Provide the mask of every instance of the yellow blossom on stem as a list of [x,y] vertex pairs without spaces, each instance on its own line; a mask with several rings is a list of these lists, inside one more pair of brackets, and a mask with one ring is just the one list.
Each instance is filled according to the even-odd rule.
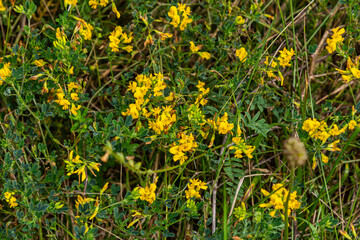
[[237,25],[241,25],[245,23],[245,19],[241,16],[237,16],[235,20],[235,24]]
[[193,21],[189,16],[191,11],[190,12],[190,7],[186,7],[186,4],[179,4],[178,2],[178,7],[176,8],[175,6],[171,6],[169,10],[168,15],[172,20],[170,24],[174,26],[175,28],[179,26],[180,24],[180,30],[183,31],[187,26],[189,24]]
[[333,33],[332,37],[327,39],[326,41],[328,45],[326,48],[327,49],[329,53],[333,53],[336,49],[336,47],[338,43],[342,43],[344,39],[341,35],[346,32],[344,28],[339,29],[339,27],[331,29]]
[[93,27],[91,26],[92,25],[83,20],[81,20],[81,24],[79,32],[80,34],[84,39],[85,40],[91,40]]
[[149,202],[150,204],[154,202],[156,198],[155,192],[157,187],[156,185],[157,179],[155,182],[150,184],[150,185],[145,187],[145,188],[140,187],[139,189],[140,199]]
[[342,150],[335,145],[341,141],[339,140],[337,140],[328,145],[326,149],[329,151],[340,151]]
[[174,161],[180,161],[180,164],[182,164],[189,158],[184,154],[187,152],[189,152],[195,150],[198,146],[198,145],[194,139],[193,135],[192,134],[188,135],[181,133],[181,138],[178,142],[178,144],[176,144],[174,143],[170,149],[170,153],[174,155],[173,158]]
[[15,193],[13,192],[5,192],[4,194],[6,202],[8,202],[9,203],[11,208],[13,208],[19,205],[18,204],[17,202],[16,204],[16,198],[14,196]]
[[325,155],[322,153],[321,154],[321,158],[322,162],[326,164],[327,163],[328,163],[329,158]]
[[34,64],[38,67],[41,67],[45,65],[47,63],[42,59],[38,59],[40,60],[36,60],[32,63]]
[[293,55],[294,57],[295,53],[293,49],[287,50],[285,46],[284,49],[281,51],[279,51],[280,55],[277,59],[279,63],[279,65],[283,67],[287,66],[291,66],[290,62]]
[[119,11],[118,11],[116,6],[114,2],[112,2],[112,11],[116,14],[117,18],[121,18],[119,17],[121,16]]
[[245,62],[246,60],[246,58],[248,54],[245,48],[244,47],[240,47],[242,48],[236,50],[236,56],[239,58],[240,62]]
[[200,198],[201,196],[199,192],[203,189],[204,190],[205,190],[209,187],[206,186],[206,183],[201,181],[202,180],[196,179],[189,179],[190,183],[187,184],[188,190],[185,191],[185,194],[187,199],[192,198]]
[[352,130],[357,126],[357,124],[355,120],[351,120],[349,123],[349,129]]
[[[273,218],[278,210],[280,210],[284,215],[285,213],[285,208],[286,202],[289,192],[288,190],[283,187],[283,184],[278,183],[280,184],[274,184],[272,187],[273,193],[270,194],[269,192],[263,189],[261,189],[262,194],[266,197],[269,196],[270,201],[267,203],[260,204],[259,206],[263,208],[274,208],[274,210],[269,213]],[[288,206],[288,210],[287,215],[290,215],[291,211],[300,208],[300,202],[296,199],[297,197],[297,191],[293,191],[295,192],[290,193],[290,196]]]
[[77,112],[81,107],[81,105],[74,106],[76,105],[74,104],[73,103],[70,110],[73,115],[77,116],[78,113]]

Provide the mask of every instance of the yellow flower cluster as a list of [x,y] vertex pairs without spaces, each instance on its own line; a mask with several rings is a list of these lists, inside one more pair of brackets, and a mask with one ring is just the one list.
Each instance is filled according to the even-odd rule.
[[341,35],[346,32],[344,28],[339,29],[339,27],[331,29],[333,33],[332,37],[327,39],[327,44],[329,45],[325,48],[327,49],[329,53],[333,53],[336,49],[336,47],[338,43],[342,43],[344,39]]
[[[153,76],[151,73],[149,77],[141,74],[136,77],[136,81],[131,81],[127,89],[132,92],[135,99],[135,104],[129,104],[129,108],[124,112],[121,113],[125,116],[131,115],[134,120],[140,117],[140,114],[149,119],[152,115],[154,118],[154,120],[149,120],[149,128],[154,130],[156,134],[160,134],[164,131],[168,130],[176,120],[176,111],[170,106],[156,107],[152,108],[152,103],[149,104],[150,100],[154,97],[163,97],[163,90],[167,87],[164,81],[164,77],[161,73],[157,73]],[[172,93],[164,100],[172,100]],[[144,107],[148,104],[150,111]]]
[[13,192],[5,192],[4,194],[6,202],[8,202],[9,203],[11,208],[13,208],[19,205],[18,204],[17,202],[16,204],[16,198],[14,196],[15,193]]
[[[148,101],[147,99],[146,103],[144,98],[146,94],[148,94],[149,90],[152,88],[152,84],[154,76],[151,73],[150,77],[140,74],[134,79],[137,81],[131,81],[129,85],[128,86],[128,90],[132,92],[136,100],[135,99],[135,104],[130,104],[129,107],[126,112],[121,113],[126,116],[127,115],[131,115],[133,119],[137,119],[139,116],[139,112],[141,109],[142,105],[147,103]],[[158,95],[162,95],[161,90],[166,88],[166,86],[162,79],[161,74],[157,74],[158,78],[156,76],[156,84],[158,87],[157,86],[156,91],[154,94]],[[148,115],[146,115],[147,117],[151,115],[151,113]],[[144,112],[147,113],[147,110]]]
[[215,130],[216,130],[221,134],[226,134],[230,132],[234,127],[234,124],[228,122],[228,115],[226,111],[225,114],[220,118],[218,118],[216,122],[213,120],[208,120],[208,123],[212,126],[213,126]]
[[[177,7],[178,5],[177,9],[175,6],[171,6],[169,11],[168,14],[169,17],[172,18],[172,22],[170,24],[174,26],[175,28],[179,26],[180,24],[180,30],[183,31],[187,26],[189,24],[193,21],[191,18],[189,18],[191,11],[190,12],[190,7],[186,7],[186,4],[177,3]],[[179,16],[181,15],[182,17]]]
[[92,36],[92,32],[93,28],[90,24],[83,20],[81,20],[80,23],[80,28],[79,32],[80,34],[84,39],[85,40],[91,40]]
[[186,152],[190,152],[194,150],[194,149],[198,147],[198,145],[194,139],[194,137],[191,132],[191,134],[189,135],[184,134],[186,133],[182,133],[180,134],[180,138],[177,145],[175,142],[170,149],[170,153],[174,155],[173,158],[174,161],[180,161],[180,164],[183,164],[188,158],[185,154]]
[[210,90],[209,88],[204,89],[205,84],[204,82],[198,81],[198,85],[196,86],[198,89],[200,93],[197,98],[195,102],[195,104],[206,105],[207,101],[204,97],[204,96],[208,94]]
[[[260,207],[265,208],[274,208],[274,210],[269,213],[273,218],[278,210],[281,210],[282,217],[285,213],[285,207],[289,191],[282,186],[284,185],[280,183],[278,184],[274,184],[272,187],[273,193],[271,194],[267,191],[263,189],[261,189],[261,191],[265,197],[270,195],[270,199],[269,203],[266,203],[260,204]],[[300,208],[300,202],[296,199],[297,197],[297,191],[293,191],[295,192],[290,193],[290,196],[288,204],[288,210],[287,215],[290,215],[291,211]]]
[[345,132],[347,127],[347,125],[346,125],[341,129],[338,128],[337,124],[333,124],[333,127],[331,128],[328,127],[325,121],[320,122],[315,119],[308,118],[310,119],[305,120],[303,124],[302,129],[308,132],[312,138],[321,140],[323,144],[326,142],[329,137],[333,136],[337,136]]
[[190,43],[190,51],[191,49],[192,53],[196,53],[203,59],[208,59],[206,60],[210,59],[211,55],[210,53],[206,52],[199,52],[199,51],[201,48],[201,46],[195,46],[194,42],[192,40]]
[[241,16],[237,16],[235,20],[235,24],[237,25],[241,25],[245,23],[245,19]]
[[[75,205],[76,209],[79,209],[79,205],[85,206],[84,205],[91,202],[96,201],[95,203],[95,207],[96,207],[92,215],[90,217],[89,215],[89,220],[91,220],[97,215],[99,208],[99,201],[97,196],[96,200],[93,198],[80,197],[82,196],[78,195],[78,197],[76,201],[75,200]],[[78,217],[77,215],[76,218]]]
[[201,189],[205,190],[209,187],[206,186],[206,183],[201,181],[202,180],[196,179],[189,179],[190,183],[187,184],[188,190],[185,191],[185,194],[187,199],[194,198],[199,198],[201,197],[200,192]]
[[[72,114],[76,116],[78,114],[78,110],[80,110],[81,106],[82,105],[78,105],[76,106],[74,102],[70,102],[69,100],[65,98],[65,94],[62,89],[57,89],[56,92],[57,101],[56,99],[55,102],[62,106],[62,109],[65,110],[69,109],[70,104],[71,106],[70,110]],[[79,84],[71,82],[71,83],[67,85],[68,87],[68,93],[70,93],[70,97],[72,100],[73,101],[78,101],[79,99],[77,91],[81,90],[81,86]],[[74,88],[76,91],[77,92],[71,92]]]
[[109,39],[110,40],[109,47],[110,47],[112,52],[117,52],[119,51],[119,47],[122,49],[127,50],[125,51],[130,52],[133,50],[133,46],[129,45],[125,45],[130,43],[133,39],[133,33],[131,32],[128,34],[124,32],[121,26],[117,26],[114,31],[110,34]]
[[[109,2],[109,0],[89,0],[89,2],[88,2],[91,7],[91,8],[96,9],[100,5],[102,7],[106,7]],[[120,14],[118,10],[117,9],[116,5],[113,0],[112,3],[112,11],[116,14],[117,18],[120,18]]]
[[237,158],[241,158],[244,156],[241,154],[245,154],[249,159],[253,158],[252,153],[255,149],[255,146],[247,145],[246,144],[244,140],[244,139],[241,138],[241,133],[242,133],[240,128],[239,125],[237,129],[237,133],[236,137],[233,137],[232,140],[235,144],[235,146],[232,146],[228,149],[232,150],[235,149],[235,157]]
[[280,55],[277,59],[279,63],[279,65],[283,67],[290,66],[291,66],[290,62],[292,57],[296,54],[295,53],[293,49],[287,50],[285,46],[284,49],[280,51],[279,50]]
[[[273,60],[269,68],[266,72],[268,77],[270,78],[274,78],[281,81],[281,87],[283,84],[284,78],[280,70],[278,69],[274,69],[277,68],[279,66],[285,67],[287,66],[291,66],[290,62],[292,57],[296,54],[295,53],[293,49],[288,50],[287,51],[286,46],[283,50],[279,51],[280,55],[277,59],[277,61]],[[267,56],[264,64],[269,65],[269,60]],[[277,74],[277,75],[274,74],[275,70]]]
[[11,71],[9,67],[10,67],[10,63],[5,63],[3,67],[0,70],[0,84],[1,86],[3,82],[7,77],[11,76]]
[[47,63],[42,59],[38,59],[40,60],[34,60],[33,64],[34,64],[38,67],[42,67]]
[[[190,120],[192,124],[203,126],[206,122],[205,116],[199,107],[199,104],[191,104],[189,107],[188,111],[188,115],[189,119]],[[198,130],[205,139],[208,133],[204,133],[202,130]]]
[[144,188],[140,187],[139,189],[140,199],[149,202],[150,204],[154,202],[156,198],[155,192],[157,187],[156,185],[157,181],[157,178],[154,183],[152,183]]
[[238,207],[234,209],[234,214],[236,218],[240,221],[244,220],[247,215],[245,203],[243,202],[241,202],[241,206]]
[[56,41],[53,42],[54,47],[60,50],[64,50],[66,46],[66,40],[67,42],[66,34],[63,32],[64,31],[59,29],[61,28],[57,28],[56,31]]
[[70,101],[64,98],[65,97],[65,93],[61,90],[63,89],[58,89],[56,93],[57,100],[54,101],[63,107],[61,108],[64,110],[70,109],[69,108],[70,104],[71,105]]
[[109,0],[89,0],[89,6],[90,4],[91,8],[96,9],[99,5],[103,7],[107,7],[106,6],[109,2]]
[[342,76],[342,78],[344,81],[346,83],[352,80],[353,78],[358,79],[360,78],[359,62],[360,56],[356,57],[355,62],[352,62],[352,61],[349,57],[347,61],[347,66],[346,70],[343,70],[335,68]]
[[[315,139],[321,140],[323,145],[331,136],[337,136],[345,132],[348,127],[351,131],[356,125],[356,121],[352,122],[353,120],[340,129],[339,128],[337,124],[333,124],[332,127],[328,127],[328,126],[324,120],[320,122],[315,119],[308,118],[310,119],[305,120],[303,124],[302,129],[309,133],[310,136]],[[325,150],[334,152],[337,151],[341,151],[341,149],[337,147],[337,145],[340,141],[341,140],[336,140],[331,143],[327,145],[327,147],[323,149]],[[329,158],[321,152],[321,159],[325,164],[328,162]],[[314,156],[313,161],[312,169],[316,169],[316,160]]]
[[64,161],[66,165],[67,175],[78,174],[80,180],[80,174],[81,176],[81,182],[83,182],[86,178],[86,168],[91,171],[94,176],[96,176],[94,172],[92,171],[93,169],[97,171],[99,171],[99,166],[101,165],[100,163],[90,162],[85,162],[81,160],[79,155],[77,155],[74,159],[73,155],[73,151],[71,151],[68,158],[69,159]]
[[86,198],[85,196],[83,197],[80,195],[78,195],[76,202],[75,200],[75,205],[76,209],[79,209],[79,205],[85,206],[84,205],[87,203],[89,203],[96,200],[92,198]]
[[[156,134],[161,134],[161,132],[166,131],[171,127],[174,122],[176,122],[176,117],[175,110],[173,110],[171,106],[166,106],[161,109],[157,107],[152,109],[152,111],[148,114],[152,114],[155,118],[156,119],[153,121],[149,121],[149,128],[154,130]],[[146,110],[144,107],[143,111],[144,115]],[[161,110],[161,115],[160,113]]]
[[246,60],[246,58],[248,54],[245,48],[243,47],[239,48],[241,49],[237,49],[235,55],[239,58],[240,62],[245,62]]

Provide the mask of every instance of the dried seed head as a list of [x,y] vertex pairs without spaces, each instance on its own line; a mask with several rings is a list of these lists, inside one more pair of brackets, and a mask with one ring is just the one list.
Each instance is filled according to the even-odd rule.
[[302,165],[306,162],[308,155],[307,157],[307,152],[304,145],[300,140],[300,139],[294,137],[290,137],[290,138],[284,141],[283,150],[283,152],[287,159],[291,168]]

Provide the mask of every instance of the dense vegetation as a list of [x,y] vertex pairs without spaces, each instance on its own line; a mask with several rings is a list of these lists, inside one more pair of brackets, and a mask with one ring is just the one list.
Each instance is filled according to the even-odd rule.
[[360,6],[358,0],[286,0],[254,1],[201,0],[197,1],[109,0],[0,0],[0,239],[310,239],[357,239],[360,225],[359,186],[360,170],[359,166],[360,98],[359,84],[360,74]]

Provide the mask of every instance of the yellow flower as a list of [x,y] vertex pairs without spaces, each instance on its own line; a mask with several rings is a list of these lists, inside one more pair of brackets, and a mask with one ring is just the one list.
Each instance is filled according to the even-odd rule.
[[281,51],[279,51],[280,55],[277,59],[278,59],[279,63],[279,65],[283,67],[287,66],[291,66],[290,62],[293,55],[294,57],[295,53],[293,49],[287,50],[285,46],[284,49]]
[[89,5],[92,7],[90,8],[96,9],[99,4],[98,0],[89,0]]
[[76,93],[71,93],[70,95],[72,100],[73,99],[75,101],[79,100],[78,94]]
[[77,210],[79,207],[79,205],[83,205],[83,207],[86,203],[90,203],[92,201],[96,201],[92,198],[81,197],[79,194],[76,201],[75,202],[75,206]]
[[130,53],[131,52],[133,51],[133,46],[129,45],[125,47],[122,47],[122,49],[123,49]]
[[[193,21],[192,19],[188,17],[190,15],[190,11],[191,12],[189,7],[186,7],[186,4],[178,4],[178,8],[174,7],[176,6],[171,6],[169,10],[168,15],[171,19],[172,17],[172,21],[170,24],[177,28],[180,24],[180,29],[181,31],[185,30],[186,26]],[[179,14],[180,13],[181,14],[182,11],[182,21]]]
[[349,129],[352,130],[357,126],[357,125],[356,121],[352,120],[349,122]]
[[330,54],[331,53],[334,52],[338,43],[342,43],[344,39],[341,35],[346,32],[345,31],[344,27],[343,29],[342,27],[339,31],[339,27],[332,29],[333,33],[332,37],[327,39],[327,42],[328,46],[326,48]]
[[141,187],[139,190],[140,198],[142,200],[144,200],[150,203],[150,204],[154,202],[156,198],[155,192],[157,187],[156,184],[156,180],[155,183],[151,183],[150,186],[147,186],[144,188]]
[[337,136],[345,132],[347,127],[348,126],[346,126],[339,130],[337,124],[334,124],[333,127],[329,132],[329,134],[333,136]]
[[246,58],[248,54],[245,49],[246,48],[242,47],[241,48],[236,50],[236,56],[239,58],[240,62],[245,62],[246,60]]
[[200,50],[200,49],[199,45],[197,48],[195,45],[193,41],[191,41],[190,44],[190,49],[192,52],[193,53],[194,53]]
[[73,6],[77,4],[77,0],[64,0],[65,5],[72,5]]
[[100,6],[105,7],[108,3],[110,1],[106,0],[100,0]]
[[360,78],[360,70],[359,70],[355,68],[350,68],[351,73],[352,73],[355,78]]
[[40,60],[36,60],[32,63],[34,64],[38,67],[41,67],[45,65],[47,63],[42,59],[38,59]]
[[252,153],[255,149],[255,146],[247,145],[246,145],[245,141],[241,138],[240,133],[241,135],[241,130],[238,126],[237,132],[237,136],[232,138],[232,140],[235,144],[235,146],[232,146],[228,149],[233,150],[234,148],[235,152],[235,157],[238,158],[242,158],[243,156],[242,154],[244,153],[249,159],[253,158]]
[[78,113],[77,112],[81,107],[81,105],[77,105],[77,106],[76,108],[74,104],[72,104],[71,109],[72,110],[70,110],[73,115],[77,116]]
[[174,143],[172,147],[170,149],[170,153],[174,155],[173,158],[174,161],[180,161],[180,164],[183,164],[188,158],[185,154],[185,152],[196,150],[194,149],[198,147],[198,146],[192,134],[189,135],[189,136],[183,133],[181,135],[181,139],[180,139],[178,144],[176,144]]
[[245,23],[245,18],[244,20],[242,16],[237,16],[235,20],[235,24],[237,25],[241,25]]
[[169,23],[175,27],[179,27],[178,26],[180,23],[180,17],[177,13],[177,8],[175,6],[171,6],[169,11],[168,14],[171,19],[172,17],[172,21],[173,22]]
[[126,112],[122,112],[123,115],[131,115],[133,119],[137,119],[139,116],[139,111],[137,110],[140,110],[140,106],[139,108],[136,104],[130,104],[129,107]]
[[160,32],[160,39],[163,41],[167,39],[168,38],[170,38],[174,35],[169,33],[164,33]]
[[71,67],[68,72],[69,72],[70,75],[73,75],[74,73],[74,67],[72,65]]
[[2,0],[0,0],[0,12],[3,11],[7,10],[6,9],[4,6],[2,2]]
[[196,190],[196,191],[200,191],[201,189],[205,190],[209,187],[206,186],[206,183],[198,179],[189,179],[190,183],[190,185],[188,182],[188,188],[192,188]]
[[341,141],[339,140],[337,140],[328,145],[328,147],[326,149],[329,151],[340,151],[342,150],[335,145]]
[[241,202],[241,206],[239,207],[234,209],[234,214],[236,218],[240,221],[244,220],[247,214],[246,211],[245,203],[243,202]]
[[186,197],[187,199],[192,198],[200,198],[201,196],[199,193],[199,192],[201,189],[205,190],[209,187],[206,186],[206,183],[201,181],[202,180],[196,179],[190,179],[190,183],[188,183],[187,188],[188,186],[188,190],[185,191]]
[[16,198],[12,195],[16,194],[13,192],[6,192],[4,193],[5,199],[8,203],[9,203],[11,208],[13,208],[19,205],[18,204],[17,202],[16,204]]
[[321,154],[321,158],[322,162],[326,164],[327,163],[328,163],[329,158],[325,155],[322,153]]
[[120,14],[119,11],[118,11],[116,6],[114,2],[112,2],[112,10],[115,14],[116,13],[117,18],[120,18]]
[[7,77],[11,76],[11,71],[9,67],[10,67],[10,63],[5,63],[3,67],[0,70],[0,84],[1,86],[3,82]]
[[70,92],[74,89],[78,89],[81,90],[81,86],[79,84],[72,82],[68,84],[67,83],[68,88],[68,92]]
[[188,189],[190,190],[186,190],[185,193],[187,199],[192,198],[200,198],[201,196],[198,191],[197,191],[194,189]]
[[198,53],[202,59],[208,59],[206,60],[210,59],[211,55],[210,53],[206,52],[198,52]]
[[[273,193],[271,194],[267,191],[263,189],[261,189],[261,191],[265,197],[269,196],[270,201],[267,203],[260,204],[259,206],[263,208],[269,208],[273,207],[275,209],[269,213],[273,218],[278,210],[282,210],[282,213],[285,214],[285,206],[289,192],[288,190],[284,188],[282,184],[274,184],[272,187]],[[300,208],[300,202],[296,199],[297,197],[297,192],[295,191],[291,193],[290,193],[288,209],[287,215],[290,215],[291,211]]]
[[84,39],[85,40],[91,40],[93,27],[88,23],[83,20],[81,20],[81,24],[79,32],[80,34]]

